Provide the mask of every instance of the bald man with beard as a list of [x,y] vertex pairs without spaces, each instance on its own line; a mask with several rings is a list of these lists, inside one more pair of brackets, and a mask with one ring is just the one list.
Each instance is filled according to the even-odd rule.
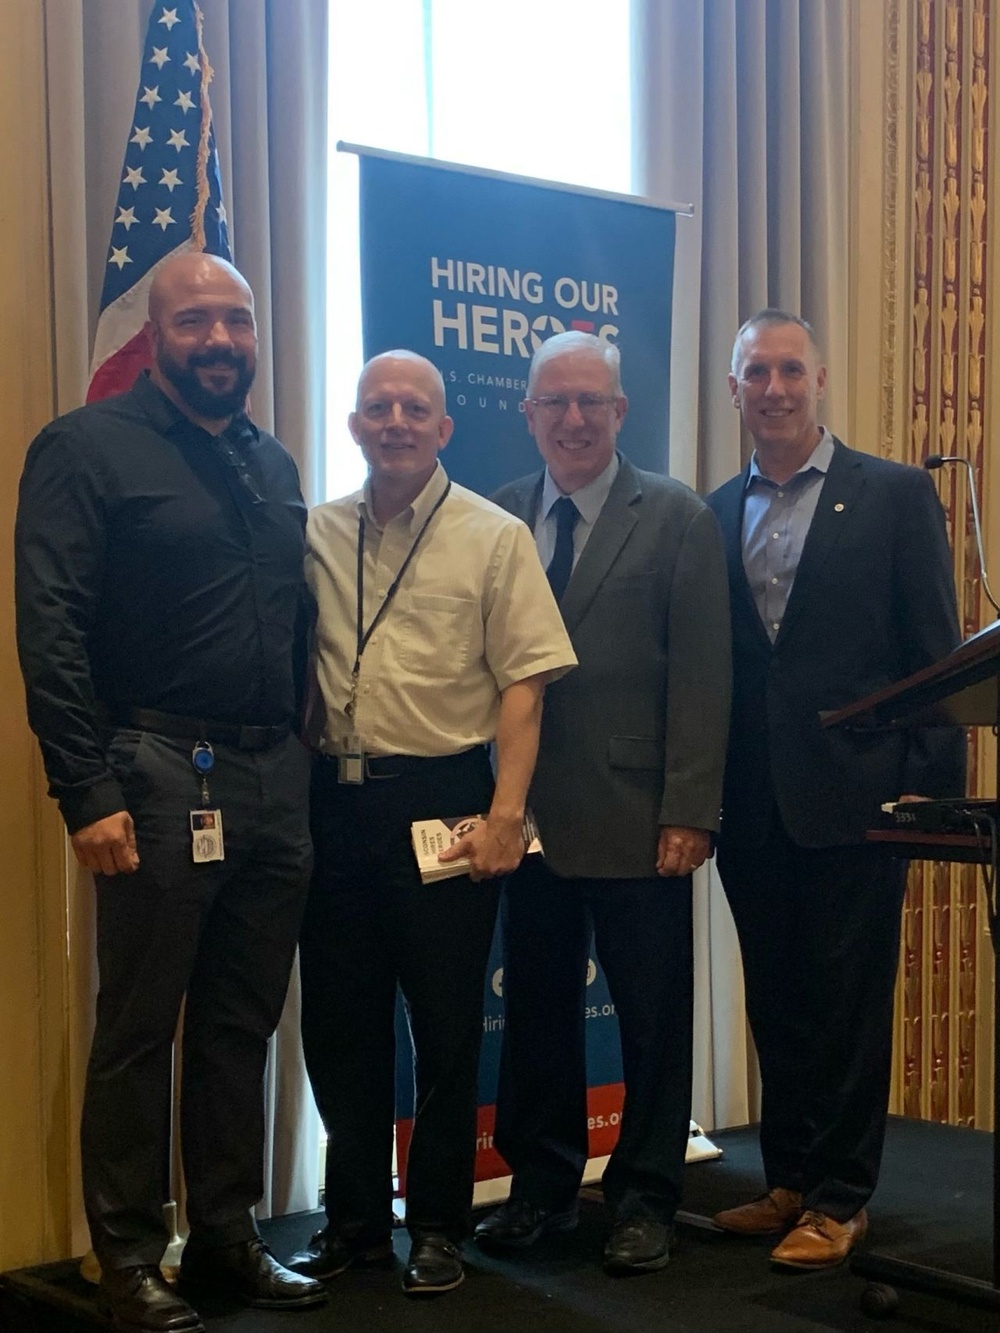
[[182,1145],[191,1233],[182,1261],[182,1290],[219,1289],[255,1306],[280,1309],[313,1306],[326,1298],[321,1285],[283,1269],[261,1244],[251,1210],[263,1193],[263,1078],[267,1045],[283,1006],[310,870],[307,754],[294,732],[299,693],[295,661],[307,604],[302,571],[305,512],[294,462],[276,440],[253,424],[243,410],[256,367],[257,340],[252,291],[225,260],[193,250],[164,262],[152,282],[146,331],[154,363],[125,394],[75,410],[46,426],[27,452],[16,529],[18,643],[32,725],[79,864],[95,874],[99,993],[82,1119],[83,1186],[92,1242],[103,1271],[97,1301],[116,1328],[141,1333],[194,1333],[203,1326],[193,1307],[162,1279],[164,1176],[169,1150],[173,1037],[185,995]]

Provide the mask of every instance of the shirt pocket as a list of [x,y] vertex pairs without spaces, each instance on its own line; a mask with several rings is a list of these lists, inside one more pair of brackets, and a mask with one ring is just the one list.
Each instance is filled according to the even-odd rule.
[[407,606],[400,618],[397,657],[400,667],[406,671],[427,678],[452,679],[483,653],[483,628],[479,602],[472,599],[417,592],[410,594]]

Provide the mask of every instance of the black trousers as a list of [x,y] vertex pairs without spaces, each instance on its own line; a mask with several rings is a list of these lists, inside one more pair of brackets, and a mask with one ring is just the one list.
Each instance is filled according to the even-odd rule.
[[806,1206],[844,1222],[866,1204],[876,1186],[884,1139],[891,1070],[893,1000],[906,866],[859,845],[808,850],[794,844],[776,817],[763,848],[720,848],[718,865],[740,938],[748,1014],[760,1061],[762,1092],[760,1143],[768,1186],[802,1190]]
[[184,996],[181,1141],[191,1234],[207,1246],[234,1243],[255,1234],[250,1210],[263,1194],[263,1079],[268,1041],[282,1012],[312,861],[307,822],[309,755],[294,736],[258,754],[218,746],[209,790],[212,804],[222,809],[225,861],[194,865],[188,812],[199,805],[200,786],[190,762],[191,743],[124,729],[111,740],[109,756],[134,820],[140,865],[135,875],[97,876],[97,948],[100,982],[81,1129],[84,1196],[94,1249],[103,1267],[159,1263],[167,1241],[161,1209],[168,1194],[173,1039]]
[[604,1197],[616,1218],[650,1216],[669,1223],[678,1207],[690,1119],[693,985],[691,878],[606,880],[559,878],[537,857],[529,857],[506,884],[503,899],[505,1021],[494,1141],[513,1171],[512,1195],[558,1211],[570,1206],[579,1187],[588,1154],[585,1039],[586,974],[592,934],[618,1018],[626,1094],[619,1138],[603,1177]]
[[407,1166],[406,1221],[412,1236],[436,1232],[459,1240],[469,1229],[474,1174],[478,1063],[483,1021],[483,984],[497,910],[498,884],[459,877],[422,885],[409,837],[413,820],[479,813],[489,808],[494,784],[485,749],[455,756],[421,761],[418,770],[389,778],[372,778],[357,786],[337,783],[335,763],[319,759],[314,770],[312,819],[317,861],[301,938],[302,1020],[305,1061],[328,1136],[325,1206],[332,1230],[358,1242],[386,1238],[392,1225],[392,1141],[395,1111],[395,1006],[397,985],[404,996],[415,1054],[415,1116]]

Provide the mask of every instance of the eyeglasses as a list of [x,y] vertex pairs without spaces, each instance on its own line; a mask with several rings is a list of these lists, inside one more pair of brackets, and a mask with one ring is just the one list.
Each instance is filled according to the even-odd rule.
[[619,396],[584,393],[573,397],[565,395],[549,395],[527,399],[537,410],[552,419],[561,419],[568,411],[573,403],[584,418],[594,418],[609,407],[617,403]]

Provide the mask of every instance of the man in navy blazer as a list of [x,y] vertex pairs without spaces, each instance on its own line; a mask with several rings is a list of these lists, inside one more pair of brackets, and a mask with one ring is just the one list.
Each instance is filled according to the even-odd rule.
[[494,1142],[514,1171],[510,1201],[479,1224],[477,1241],[502,1247],[529,1246],[543,1234],[575,1226],[577,1193],[588,1154],[585,1049],[585,986],[592,933],[619,1020],[626,1096],[621,1133],[602,1180],[612,1223],[603,1262],[610,1273],[646,1272],[666,1265],[689,1131],[691,1088],[692,937],[691,872],[707,857],[718,822],[730,687],[728,607],[724,556],[717,523],[703,502],[679,482],[634,468],[614,447],[626,410],[617,349],[584,332],[567,332],[544,341],[530,368],[525,415],[547,468],[502,489],[493,499],[531,526],[579,660],[577,671],[547,689],[538,759],[529,796],[545,849],[508,880],[503,900],[505,1025]]
[[926,472],[848,449],[817,422],[826,373],[809,326],[793,314],[767,309],[747,320],[736,337],[728,386],[756,447],[747,469],[708,497],[726,541],[732,621],[734,687],[718,863],[741,943],[748,1013],[760,1060],[762,1095],[760,1138],[768,1193],[716,1215],[718,1225],[735,1233],[782,1237],[770,1256],[777,1266],[812,1270],[842,1262],[867,1229],[866,1204],[877,1182],[889,1094],[893,998],[906,867],[862,845],[866,830],[879,824],[881,803],[909,796],[940,797],[964,791],[964,733],[956,728],[874,733],[820,728],[819,712],[837,709],[943,658],[960,641],[954,587],[942,506]]

